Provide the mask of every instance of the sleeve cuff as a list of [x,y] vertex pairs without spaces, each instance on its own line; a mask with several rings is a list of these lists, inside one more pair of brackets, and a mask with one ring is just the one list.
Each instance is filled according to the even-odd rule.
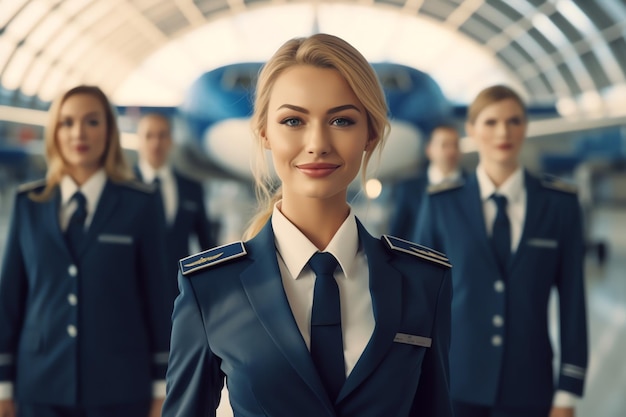
[[579,397],[569,392],[560,390],[555,393],[553,401],[553,407],[574,408],[577,404],[579,400]]
[[157,399],[158,398],[165,398],[166,392],[166,381],[164,380],[153,381],[153,398]]
[[13,384],[11,383],[4,382],[0,382],[0,400],[5,400],[12,399],[13,397]]

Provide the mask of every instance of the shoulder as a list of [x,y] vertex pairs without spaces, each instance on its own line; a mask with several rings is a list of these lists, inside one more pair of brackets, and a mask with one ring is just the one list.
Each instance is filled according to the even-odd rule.
[[200,187],[202,186],[202,183],[194,178],[191,177],[186,174],[181,172],[176,169],[171,170],[175,179],[180,183],[182,183],[189,186]]
[[578,188],[575,184],[571,182],[555,176],[544,174],[539,179],[541,186],[545,189],[556,192],[574,195],[578,194]]
[[392,253],[396,253],[402,256],[412,256],[424,261],[427,261],[433,264],[447,268],[451,267],[450,262],[446,255],[428,247],[396,237],[388,235],[383,235],[381,239],[383,243]]
[[465,180],[462,178],[452,181],[446,181],[442,183],[428,186],[427,189],[427,194],[432,195],[442,194],[442,193],[459,189],[465,184]]
[[38,180],[22,184],[17,187],[17,193],[20,194],[25,194],[34,191],[38,191],[42,190],[45,186],[46,185],[46,181],[45,179],[42,179]]
[[127,190],[133,193],[145,194],[149,194],[154,193],[156,189],[153,184],[147,184],[143,182],[136,179],[126,180],[126,181],[119,182],[115,183],[120,186],[122,189]]
[[198,271],[221,264],[239,259],[243,259],[248,255],[243,240],[235,242],[213,248],[184,258],[179,261],[179,267],[182,275],[189,277]]

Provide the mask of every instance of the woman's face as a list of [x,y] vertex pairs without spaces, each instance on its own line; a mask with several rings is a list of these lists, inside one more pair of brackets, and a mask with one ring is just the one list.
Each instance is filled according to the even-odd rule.
[[277,78],[271,92],[266,129],[260,133],[265,147],[271,150],[275,168],[282,182],[284,198],[294,197],[323,199],[340,198],[345,202],[347,188],[359,172],[363,155],[368,143],[368,123],[365,109],[340,73],[333,69],[323,69],[305,65],[299,65],[288,69]]
[[509,166],[517,166],[519,154],[526,135],[527,122],[524,111],[515,99],[505,99],[486,106],[478,115],[473,124],[468,123],[466,127],[468,134],[476,141],[479,151],[481,162]]
[[89,172],[95,171],[101,167],[107,141],[107,130],[105,109],[99,100],[90,94],[76,94],[67,98],[61,106],[57,123],[56,134],[57,146],[68,168]]

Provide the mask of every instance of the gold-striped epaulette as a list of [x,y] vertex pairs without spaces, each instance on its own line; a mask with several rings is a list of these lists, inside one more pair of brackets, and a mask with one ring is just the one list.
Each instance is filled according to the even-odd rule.
[[210,249],[184,258],[179,261],[179,267],[182,274],[186,276],[196,271],[244,256],[248,254],[242,241],[238,241]]
[[575,184],[554,176],[548,175],[544,175],[541,181],[542,186],[546,188],[567,193],[574,194],[578,193],[578,188]]
[[448,267],[452,267],[446,255],[433,249],[396,237],[387,235],[383,235],[381,238],[387,247],[392,250],[412,255],[429,261],[438,264]]
[[44,179],[40,179],[38,180],[29,182],[22,184],[17,187],[17,192],[20,193],[28,192],[33,191],[46,185],[46,180]]
[[441,183],[428,186],[427,190],[428,194],[434,194],[458,188],[464,185],[465,181],[461,178],[451,181],[445,181]]

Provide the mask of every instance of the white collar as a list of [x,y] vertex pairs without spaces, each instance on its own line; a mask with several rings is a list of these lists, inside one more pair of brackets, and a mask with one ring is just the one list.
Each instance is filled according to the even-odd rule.
[[142,178],[144,182],[149,184],[152,183],[157,176],[162,180],[168,180],[173,178],[173,172],[172,168],[169,164],[165,164],[161,167],[155,170],[148,162],[140,158],[138,164],[139,169],[141,173]]
[[[318,250],[316,246],[294,225],[278,209],[279,201],[274,206],[271,220],[277,251],[282,258],[292,277],[297,279],[309,260]],[[324,251],[332,254],[337,260],[346,277],[349,278],[359,246],[358,228],[355,216],[351,210],[348,216],[336,233]]]
[[523,195],[525,189],[524,178],[524,171],[522,167],[518,167],[505,181],[500,187],[496,187],[488,176],[483,166],[479,164],[476,169],[476,173],[480,191],[481,200],[485,201],[491,197],[495,193],[505,196],[510,203],[518,201]]
[[64,175],[60,182],[61,202],[63,206],[68,204],[75,193],[75,192],[80,190],[86,198],[88,206],[88,212],[92,212],[94,207],[98,200],[102,192],[107,180],[107,176],[103,168],[94,173],[80,188],[69,175]]
[[445,181],[453,181],[458,179],[461,177],[461,173],[459,169],[453,171],[446,175],[445,176],[440,169],[434,165],[430,164],[428,167],[427,172],[428,182],[434,185],[442,183]]

